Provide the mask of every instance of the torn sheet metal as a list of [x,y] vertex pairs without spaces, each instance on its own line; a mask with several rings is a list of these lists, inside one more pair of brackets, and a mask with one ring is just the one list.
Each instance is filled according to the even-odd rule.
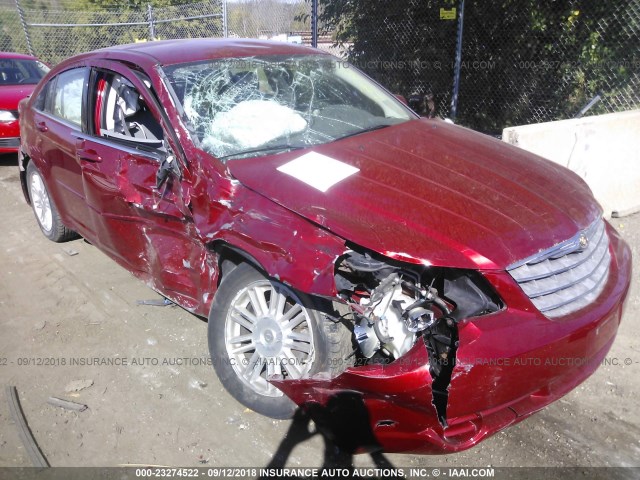
[[196,175],[197,180],[192,189],[191,199],[197,233],[211,249],[226,245],[242,250],[270,275],[304,292],[311,292],[317,295],[331,297],[336,294],[333,274],[335,259],[344,252],[344,241],[332,234],[316,227],[309,222],[256,193],[231,182],[222,179],[216,184],[199,180],[216,172],[204,170]]
[[436,411],[432,404],[431,376],[429,372],[429,360],[427,351],[423,342],[418,342],[410,352],[400,359],[388,365],[371,365],[351,368],[333,379],[317,376],[313,378],[300,380],[286,380],[273,378],[272,382],[299,405],[315,403],[325,406],[335,396],[345,391],[360,394],[368,412],[371,428],[376,438],[386,452],[412,451],[418,447],[413,438],[419,436],[424,440],[431,439],[433,442],[424,442],[422,453],[436,453],[438,448],[432,443],[443,437],[443,429],[438,421]]

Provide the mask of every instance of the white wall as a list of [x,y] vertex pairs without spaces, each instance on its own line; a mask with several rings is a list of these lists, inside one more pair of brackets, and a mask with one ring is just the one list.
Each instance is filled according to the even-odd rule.
[[585,180],[602,206],[606,216],[621,216],[640,211],[640,110],[530,125],[506,128],[503,132],[504,141],[539,155],[571,169]]

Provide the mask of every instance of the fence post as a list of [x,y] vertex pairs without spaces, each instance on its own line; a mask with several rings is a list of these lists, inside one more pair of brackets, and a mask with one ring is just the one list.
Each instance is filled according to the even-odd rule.
[[461,66],[462,48],[464,19],[464,0],[460,0],[460,6],[457,37],[457,42],[454,75],[454,82],[450,116],[451,120],[455,121],[457,113],[458,97],[459,93]]
[[222,7],[223,13],[222,11],[223,17],[223,34],[224,38],[228,38],[228,19],[227,0],[222,0]]
[[313,48],[317,48],[318,38],[318,0],[312,0],[311,5],[311,26],[312,34],[311,45]]
[[148,4],[148,8],[147,11],[148,15],[149,31],[150,40],[155,42],[155,37],[156,35],[154,22],[153,13],[153,8],[151,4]]
[[24,12],[19,2],[19,0],[15,0],[16,7],[18,12],[21,24],[25,35],[27,47],[28,51],[31,56],[35,56],[32,46],[30,36],[29,37],[28,27],[24,16]]

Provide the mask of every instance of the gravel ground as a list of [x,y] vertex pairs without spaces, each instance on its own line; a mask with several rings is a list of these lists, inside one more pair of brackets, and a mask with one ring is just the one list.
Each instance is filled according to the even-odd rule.
[[[54,245],[41,235],[29,206],[22,199],[15,156],[0,156],[0,225],[4,225],[0,253],[0,385],[16,385],[25,415],[40,447],[52,466],[113,466],[131,464],[182,466],[267,466],[287,433],[292,422],[270,420],[243,408],[224,391],[209,365],[153,365],[157,359],[207,358],[206,322],[177,307],[136,306],[136,300],[160,297],[88,243],[81,240]],[[640,284],[635,277],[626,313],[609,358],[619,363],[602,366],[591,378],[567,396],[523,422],[462,453],[436,457],[401,455],[386,456],[395,467],[435,466],[640,466],[640,412],[638,400],[640,381]],[[0,466],[30,466],[29,461],[10,416],[6,399],[0,399]],[[318,435],[294,447],[286,466],[322,466],[325,445]],[[612,221],[633,249],[635,273],[640,271],[640,214]],[[68,365],[69,358],[127,358],[128,365]],[[89,405],[85,412],[68,411],[45,403],[50,395]],[[373,466],[373,462],[367,454],[354,457],[357,466]],[[50,364],[22,365],[24,359],[47,359]]]

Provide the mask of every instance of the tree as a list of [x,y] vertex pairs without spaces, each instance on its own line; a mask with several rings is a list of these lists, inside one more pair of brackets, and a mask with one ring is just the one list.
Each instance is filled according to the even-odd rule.
[[[504,126],[571,117],[593,96],[600,91],[606,96],[633,91],[628,82],[638,82],[637,46],[640,39],[637,12],[624,0],[601,2],[594,0],[557,0],[553,2],[537,2],[533,0],[504,0],[496,2],[466,0],[458,119],[460,123],[488,132],[500,132]],[[440,9],[457,7],[457,1],[441,0],[401,0],[390,2],[363,0],[320,0],[323,7],[321,21],[335,32],[336,41],[351,45],[348,58],[393,91],[407,95],[420,90],[434,92],[440,114],[447,116],[453,85],[453,67],[457,21],[440,20]]]
[[456,21],[440,21],[439,9],[451,3],[447,1],[432,1],[399,0],[394,2],[355,0],[322,0],[321,21],[326,29],[334,30],[337,42],[349,46],[349,59],[393,91],[407,95],[416,92],[432,92],[443,98],[449,93],[452,74],[452,60],[455,49]]

